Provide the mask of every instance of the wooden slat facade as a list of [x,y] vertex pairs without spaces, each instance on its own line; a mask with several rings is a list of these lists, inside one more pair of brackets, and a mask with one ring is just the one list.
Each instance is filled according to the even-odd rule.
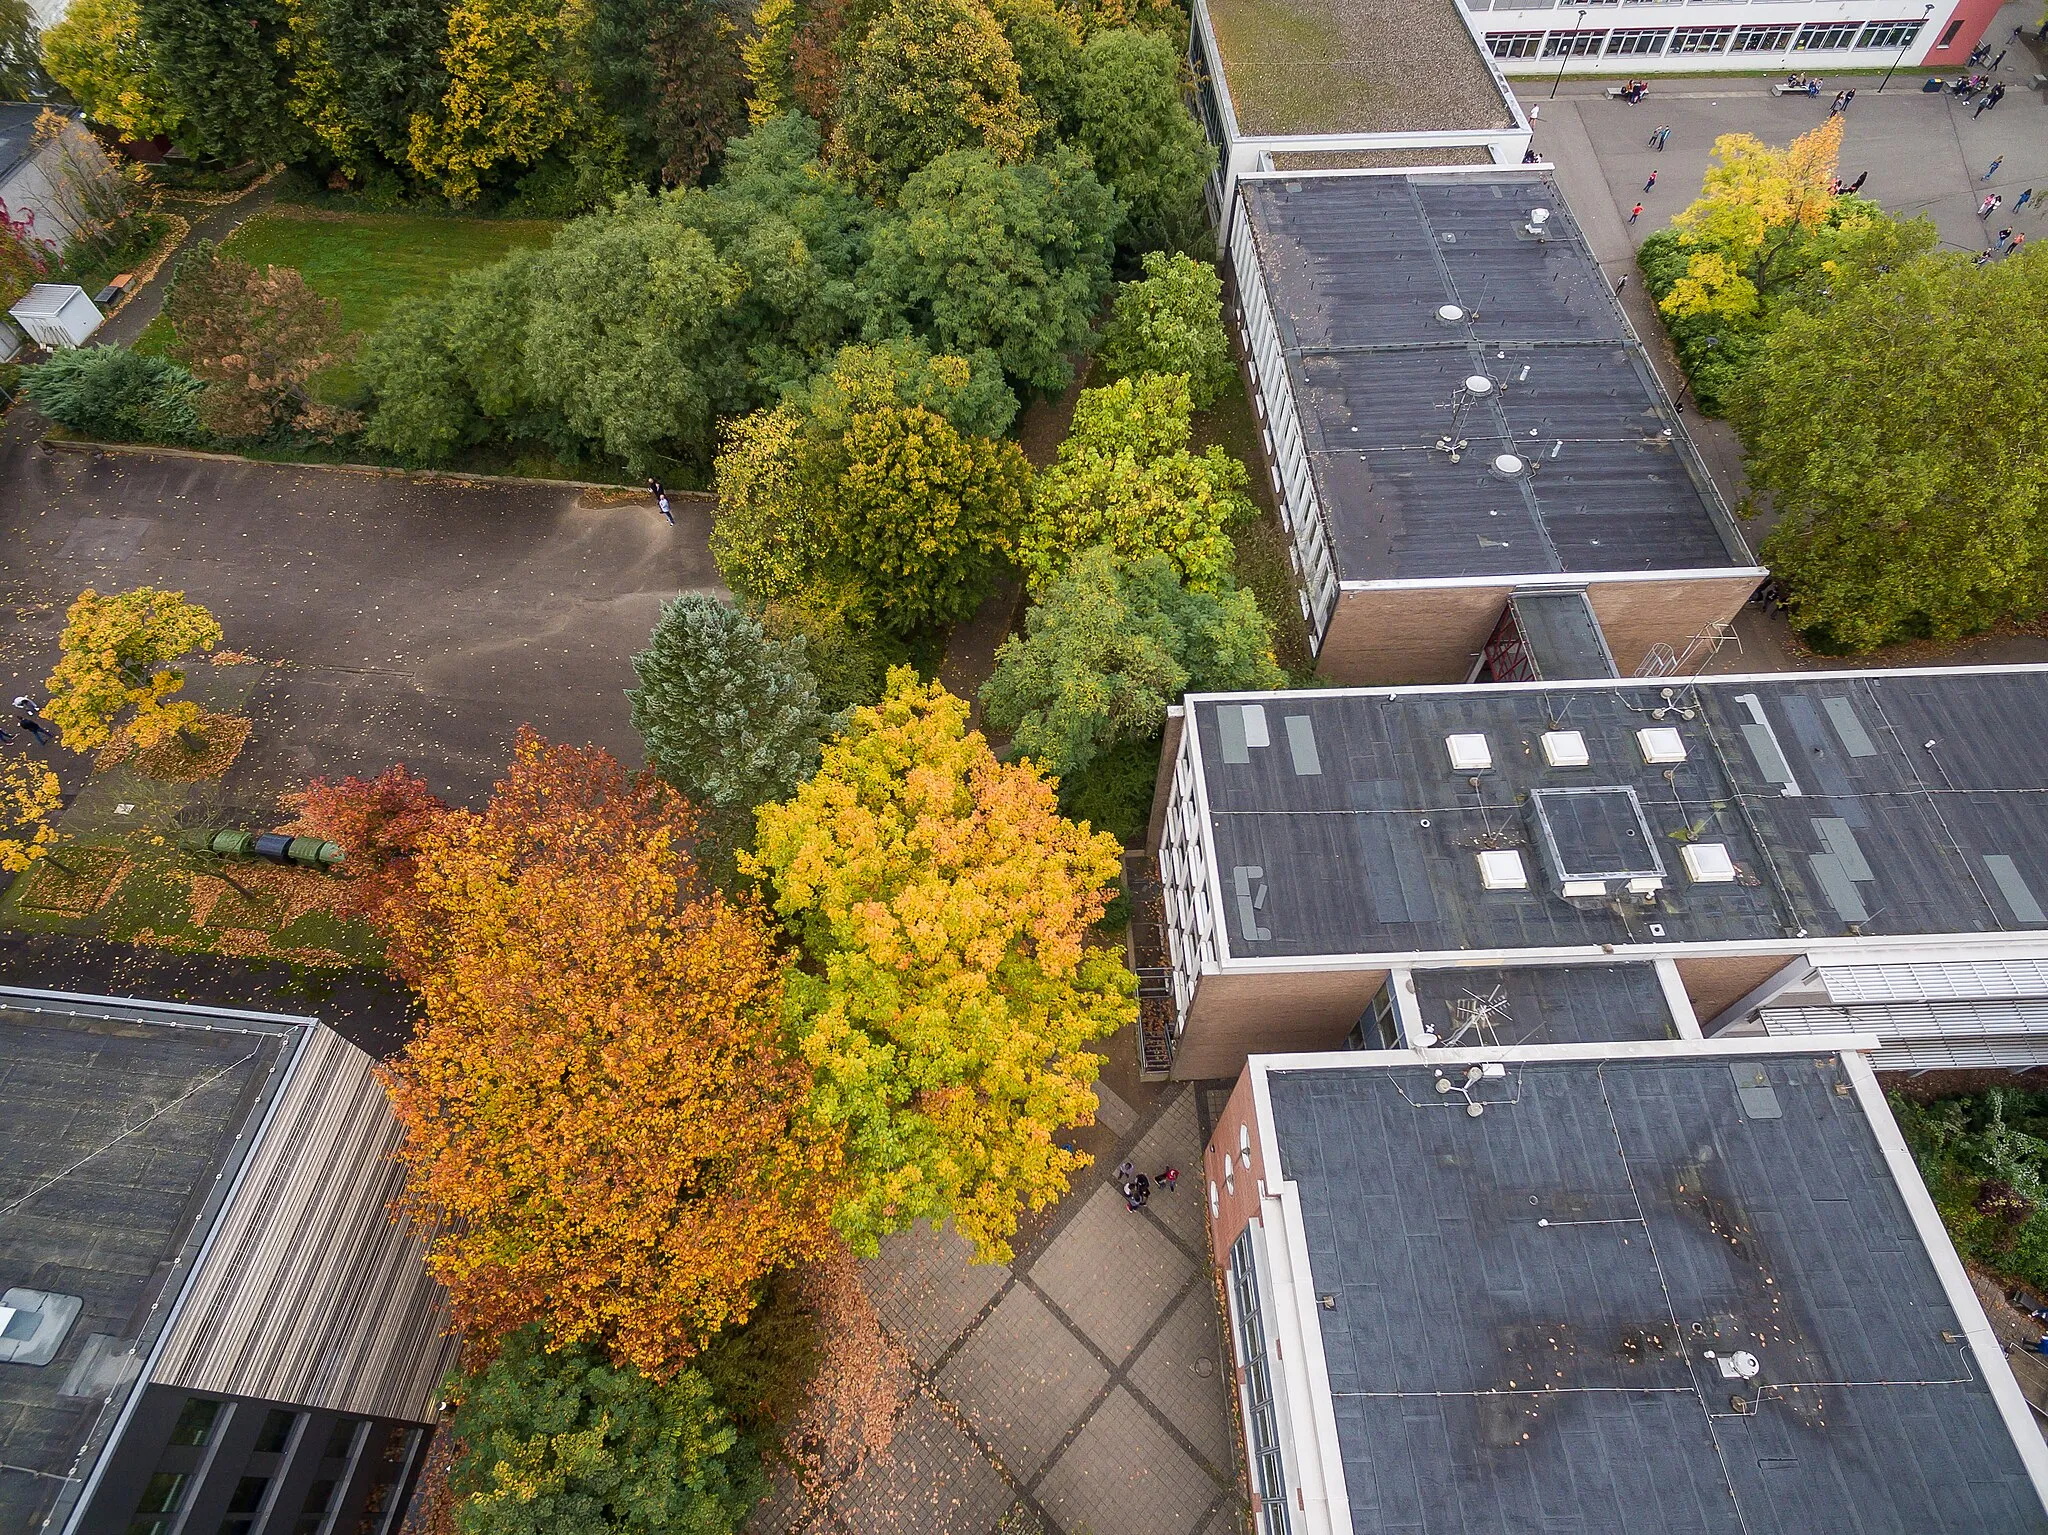
[[403,1185],[403,1169],[391,1158],[401,1135],[368,1055],[326,1027],[316,1027],[225,1211],[167,1337],[152,1378],[162,1384],[421,1423],[432,1422],[441,1381],[457,1353],[445,1292],[423,1267],[427,1233],[389,1213]]

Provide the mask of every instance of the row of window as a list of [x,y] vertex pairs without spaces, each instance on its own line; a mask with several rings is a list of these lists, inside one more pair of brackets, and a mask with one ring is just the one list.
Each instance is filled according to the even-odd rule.
[[1567,31],[1510,31],[1485,34],[1492,55],[1504,59],[1603,56],[1607,57],[1836,50],[1852,48],[1899,49],[1915,40],[1923,20],[1657,28],[1578,29]]
[[1285,1469],[1280,1446],[1254,1256],[1248,1227],[1233,1242],[1230,1255],[1230,1280],[1239,1356],[1244,1368],[1246,1424],[1259,1503],[1260,1535],[1290,1535]]

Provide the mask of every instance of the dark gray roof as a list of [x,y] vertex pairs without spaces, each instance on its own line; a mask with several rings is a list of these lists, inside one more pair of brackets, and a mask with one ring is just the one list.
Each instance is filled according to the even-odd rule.
[[1637,963],[1504,968],[1484,967],[1415,972],[1412,978],[1423,1024],[1436,1034],[1442,1048],[1615,1042],[1668,1039],[1678,1037],[1653,964]]
[[[1537,172],[1490,175],[1330,176],[1240,183],[1276,319],[1306,446],[1340,578],[1362,580],[1744,567],[1754,562],[1717,499],[1553,180]],[[1535,474],[1503,480],[1491,466],[1505,452],[1539,466]],[[1460,404],[1462,379],[1483,374],[1497,386],[1492,398]],[[1551,210],[1543,241],[1519,232],[1536,206]],[[1431,446],[1446,436],[1464,443],[1457,463]],[[1450,325],[1437,316],[1447,302],[1469,313]]]
[[0,183],[4,183],[21,163],[29,157],[34,147],[34,126],[44,108],[36,103],[10,102],[0,101]]
[[273,1091],[290,1031],[280,1026],[182,1013],[171,1027],[138,1007],[41,1004],[11,994],[0,997],[0,1118],[8,1153],[0,1162],[0,1283],[81,1297],[83,1308],[54,1360],[41,1368],[0,1363],[0,1530],[29,1531],[83,1470],[79,1458],[102,1447],[124,1392],[110,1389],[111,1371],[93,1382],[90,1359],[148,1347],[165,1320],[158,1302],[183,1277],[226,1181],[221,1175],[239,1153],[238,1138]]
[[[1833,1058],[1784,1057],[1732,1066],[1725,1060],[1519,1066],[1478,1093],[1490,1106],[1477,1120],[1434,1092],[1425,1067],[1274,1072],[1268,1077],[1283,1176],[1297,1182],[1314,1287],[1335,1309],[1317,1310],[1354,1526],[1422,1535],[1611,1535],[1798,1535],[2040,1532],[2045,1520],[2014,1443],[1964,1344],[1942,1338],[1961,1330],[1864,1115]],[[1722,1378],[1706,1350],[1752,1352],[1763,1368],[1748,1386]],[[1767,1078],[1771,1104],[1737,1098],[1736,1071]]]
[[[1676,685],[1671,700],[1694,714],[1652,718],[1671,683],[1523,685],[1416,691],[1326,691],[1259,695],[1266,746],[1247,745],[1242,702],[1192,697],[1216,859],[1226,894],[1243,868],[1251,894],[1243,912],[1226,905],[1225,940],[1232,958],[1613,944],[1765,940],[1811,935],[1989,932],[2048,928],[2048,671],[2018,668],[1925,673],[1787,674]],[[1659,896],[1571,902],[1552,892],[1540,860],[1533,790],[1630,788],[1649,830],[1647,853],[1668,872]],[[1521,852],[1530,882],[1525,890],[1482,889],[1476,853],[1511,848]],[[1738,875],[1731,883],[1693,884],[1682,862],[1688,842],[1724,845]],[[1539,743],[1546,730],[1580,731],[1591,763],[1584,768],[1549,768]],[[1636,732],[1653,726],[1677,729],[1687,754],[1681,763],[1646,764]],[[1446,736],[1484,734],[1493,766],[1475,775],[1451,769]],[[1587,832],[1622,826],[1616,815]]]
[[1602,630],[1583,591],[1516,592],[1508,599],[1538,678],[1551,681],[1616,677],[1617,670]]

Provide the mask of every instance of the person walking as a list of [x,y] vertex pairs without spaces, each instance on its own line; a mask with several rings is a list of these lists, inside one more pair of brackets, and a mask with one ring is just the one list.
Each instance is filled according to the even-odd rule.
[[1856,88],[1851,88],[1844,92],[1842,107],[1842,111],[1846,112],[1853,103],[1854,98],[1857,93]]
[[1993,177],[2002,165],[2003,159],[2002,154],[1993,159],[1980,178],[1981,181],[1987,181]]
[[41,711],[39,704],[29,695],[16,696],[12,701],[13,707],[33,715],[40,715]]
[[1865,170],[1859,174],[1847,189],[1850,194],[1858,194],[1866,181],[1869,173]]
[[2001,83],[1993,86],[1988,99],[1990,106],[1995,108],[2003,98],[2006,93],[2006,87]]
[[1173,1193],[1177,1188],[1179,1173],[1177,1168],[1170,1166],[1157,1175],[1156,1183],[1164,1192]]
[[2005,48],[2001,48],[1998,54],[1992,61],[1990,66],[1990,70],[1995,72],[2000,66],[2008,50]]
[[1670,134],[1670,130],[1668,126],[1659,129],[1657,141],[1657,148],[1660,153],[1666,148]]
[[1997,249],[2002,253],[2013,237],[2014,232],[2010,227],[1999,229],[1996,236]]
[[1135,1180],[1135,1197],[1139,1206],[1142,1207],[1148,1203],[1151,1189],[1151,1181],[1147,1175],[1139,1173]]
[[54,738],[51,733],[35,715],[27,713],[17,715],[17,723],[21,728],[29,733],[38,745],[47,746],[51,744]]
[[1667,130],[1662,124],[1653,129],[1647,140],[1648,145],[1653,148],[1658,147],[1660,138]]
[[2026,237],[2022,234],[2015,234],[2009,247],[2006,252],[2007,257],[2014,255],[2025,243]]
[[2028,203],[2033,197],[2033,190],[2030,186],[2022,192],[2014,204],[2014,212],[2016,213]]
[[1639,218],[1643,210],[1643,204],[1639,201],[1633,207],[1626,222],[1630,225],[1635,224]]
[[1980,206],[1979,215],[1980,220],[1985,220],[2002,205],[2002,198],[1995,194],[1985,196]]
[[1645,193],[1651,192],[1654,188],[1658,178],[1658,172],[1652,171],[1643,189]]
[[670,501],[664,490],[662,493],[658,494],[656,503],[659,511],[664,518],[671,526],[675,526],[675,520],[672,514]]
[[1623,273],[1617,281],[1614,288],[1614,292],[1618,297],[1625,289],[1629,280],[1629,274]]
[[650,478],[647,483],[650,495],[658,501],[664,493],[664,487],[661,481],[655,478]]

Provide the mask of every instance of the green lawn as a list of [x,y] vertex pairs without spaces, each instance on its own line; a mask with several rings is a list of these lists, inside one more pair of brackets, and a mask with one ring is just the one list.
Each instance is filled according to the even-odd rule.
[[[457,273],[490,264],[517,248],[545,244],[559,225],[544,220],[506,220],[411,214],[336,214],[307,209],[275,209],[247,222],[223,243],[224,252],[249,263],[297,268],[314,291],[339,302],[344,329],[361,335],[377,328],[401,298],[435,294]],[[346,399],[358,383],[353,367],[343,364],[326,370],[313,384],[314,394],[336,404]],[[159,314],[136,340],[137,351],[161,354],[169,351],[174,337],[168,319]]]
[[339,215],[308,210],[274,210],[249,221],[224,242],[223,251],[251,264],[296,267],[314,290],[339,302],[344,326],[361,333],[377,329],[398,299],[437,292],[456,273],[492,263],[515,249],[546,243],[558,226],[550,221],[485,219],[427,215]]

